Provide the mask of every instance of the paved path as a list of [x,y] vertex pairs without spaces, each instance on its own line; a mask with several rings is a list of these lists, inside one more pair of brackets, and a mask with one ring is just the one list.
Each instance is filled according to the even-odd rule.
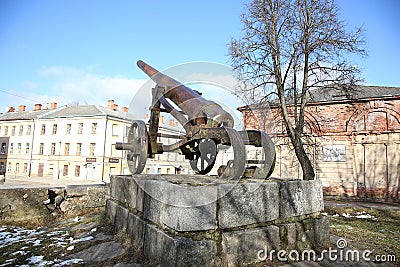
[[106,183],[99,180],[86,180],[74,178],[67,178],[55,179],[52,177],[36,177],[20,176],[10,175],[6,177],[5,182],[0,183],[0,189],[13,188],[26,188],[49,187],[63,187],[69,185],[102,185]]

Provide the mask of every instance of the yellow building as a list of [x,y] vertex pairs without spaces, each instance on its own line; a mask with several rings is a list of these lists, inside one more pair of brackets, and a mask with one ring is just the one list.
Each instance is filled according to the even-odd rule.
[[[111,174],[130,174],[125,157],[126,152],[115,150],[115,143],[127,141],[127,134],[132,121],[132,116],[126,107],[119,111],[113,101],[109,100],[107,107],[92,105],[62,106],[58,108],[56,102],[46,106],[36,104],[33,110],[27,111],[25,106],[20,106],[17,112],[12,108],[6,113],[0,115],[0,137],[8,139],[7,156],[1,160],[5,162],[7,175],[21,176],[21,175],[53,178],[57,179],[64,178],[78,178],[83,180],[108,181]],[[184,156],[177,153],[166,153],[162,155],[157,155],[155,159],[148,159],[145,172],[150,173],[188,173],[190,166],[184,160]],[[164,132],[169,134],[178,133],[176,123],[171,121],[167,123],[160,122],[160,132]],[[163,140],[164,143],[170,140]]]

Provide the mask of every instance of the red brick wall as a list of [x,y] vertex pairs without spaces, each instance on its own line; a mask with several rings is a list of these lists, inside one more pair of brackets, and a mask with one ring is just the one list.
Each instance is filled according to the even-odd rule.
[[[400,97],[389,99],[370,99],[356,102],[342,101],[316,103],[308,106],[306,110],[306,119],[305,134],[315,141],[314,145],[315,165],[317,176],[323,181],[326,194],[351,195],[365,197],[385,197],[398,198],[400,174],[400,156],[396,155],[400,146]],[[245,129],[260,129],[271,135],[274,139],[285,137],[285,130],[279,107],[264,108],[246,109],[242,110]],[[327,145],[340,144],[346,146],[347,162],[324,162],[321,155],[322,147]],[[293,106],[288,110],[293,115]],[[282,164],[286,166],[291,164]]]

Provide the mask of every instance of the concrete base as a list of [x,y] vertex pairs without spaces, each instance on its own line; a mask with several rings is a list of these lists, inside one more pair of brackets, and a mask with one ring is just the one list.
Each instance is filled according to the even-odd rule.
[[257,180],[249,179],[237,181],[215,179],[214,177],[196,176],[149,175],[136,175],[132,176],[111,176],[111,199],[107,200],[106,211],[117,231],[125,229],[132,239],[142,248],[145,258],[151,263],[157,263],[163,266],[210,266],[225,262],[231,267],[258,261],[258,252],[266,248],[270,250],[313,249],[317,250],[328,246],[329,238],[329,227],[327,218],[320,215],[324,207],[323,203],[322,186],[319,181],[299,181]]

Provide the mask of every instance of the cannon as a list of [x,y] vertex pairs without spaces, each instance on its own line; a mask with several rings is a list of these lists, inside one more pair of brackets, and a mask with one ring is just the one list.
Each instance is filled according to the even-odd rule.
[[[127,150],[127,161],[131,174],[138,174],[142,172],[145,166],[147,158],[154,158],[156,154],[180,151],[189,162],[194,172],[198,174],[207,174],[212,170],[216,162],[217,154],[221,147],[233,147],[233,159],[218,168],[219,178],[238,179],[242,177],[265,178],[272,174],[275,163],[275,147],[269,136],[262,131],[254,130],[237,131],[233,129],[234,123],[234,118],[218,104],[202,97],[201,93],[188,87],[157,70],[139,59],[136,65],[157,84],[152,90],[152,103],[150,109],[150,118],[147,126],[145,122],[140,120],[133,120],[128,135],[128,142],[116,142],[116,150]],[[159,132],[159,120],[161,112],[171,114],[183,127],[185,134],[177,135],[164,134]],[[259,159],[246,159],[246,146],[256,146],[264,156]],[[158,143],[158,137],[176,139],[175,143],[169,144]]]

